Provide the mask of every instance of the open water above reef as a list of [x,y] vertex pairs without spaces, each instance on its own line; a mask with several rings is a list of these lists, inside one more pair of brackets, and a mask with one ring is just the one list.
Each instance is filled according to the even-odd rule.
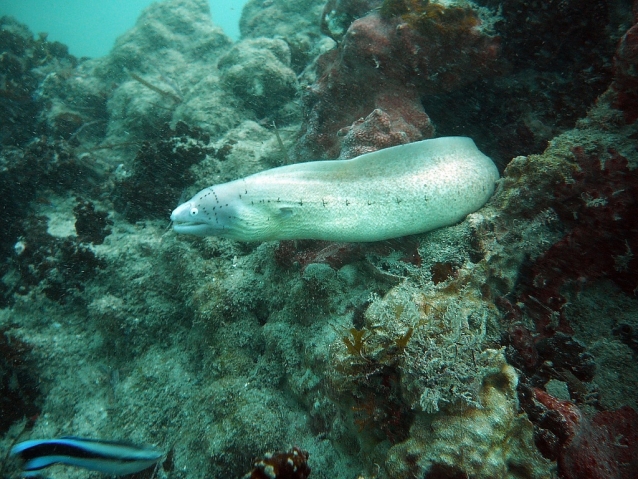
[[[39,0],[0,0],[0,16],[8,15],[27,25],[33,33],[46,32],[48,40],[60,42],[68,46],[70,53],[79,58],[84,57],[96,58],[108,55],[116,39],[135,25],[136,21],[142,10],[151,4],[153,0],[115,0],[105,1],[68,0],[43,2]],[[234,40],[240,38],[239,21],[242,9],[247,0],[209,0],[213,22],[224,30],[225,34]]]
[[[206,0],[169,0],[149,5],[104,57],[78,59],[60,44],[6,16],[0,19],[0,419],[1,477],[19,477],[20,462],[3,454],[20,441],[69,435],[154,445],[167,453],[154,469],[138,473],[138,477],[185,478],[279,477],[284,478],[634,478],[638,469],[638,219],[638,5],[628,0],[475,1],[339,0],[248,0],[241,14],[239,39],[233,40],[213,20]],[[199,190],[273,168],[313,160],[348,159],[392,146],[445,136],[469,136],[497,166],[501,177],[489,202],[452,226],[378,242],[348,243],[308,239],[252,242],[174,234],[169,219],[172,210]],[[49,478],[98,478],[99,472],[55,465],[45,471]],[[395,174],[389,157],[386,175],[369,175],[377,187],[392,183]],[[403,197],[393,193],[366,200],[400,206]],[[316,219],[344,225],[359,213],[353,213]],[[364,195],[355,190],[342,192],[353,207]],[[390,212],[370,221],[384,227],[392,220]]]

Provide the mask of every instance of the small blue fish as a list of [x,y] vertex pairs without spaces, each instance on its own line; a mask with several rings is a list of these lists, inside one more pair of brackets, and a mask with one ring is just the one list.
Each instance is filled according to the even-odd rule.
[[124,442],[106,441],[68,436],[57,439],[39,440],[31,440],[19,443],[11,449],[11,455],[16,455],[25,461],[22,468],[24,477],[30,477],[39,475],[41,469],[56,464],[64,464],[101,472],[112,475],[122,475],[135,473],[152,466],[162,458],[163,452],[153,447],[147,446],[139,446]]

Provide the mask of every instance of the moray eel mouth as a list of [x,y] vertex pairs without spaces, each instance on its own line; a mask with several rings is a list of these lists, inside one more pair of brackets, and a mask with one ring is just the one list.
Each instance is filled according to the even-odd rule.
[[209,234],[210,229],[210,225],[205,223],[180,222],[174,221],[173,224],[173,229],[176,233],[197,235],[204,236]]

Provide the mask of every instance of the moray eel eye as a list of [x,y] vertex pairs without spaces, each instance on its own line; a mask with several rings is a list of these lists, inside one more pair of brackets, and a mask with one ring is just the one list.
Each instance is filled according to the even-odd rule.
[[192,207],[190,210],[190,216],[193,217],[197,215],[198,213],[198,208],[196,207]]

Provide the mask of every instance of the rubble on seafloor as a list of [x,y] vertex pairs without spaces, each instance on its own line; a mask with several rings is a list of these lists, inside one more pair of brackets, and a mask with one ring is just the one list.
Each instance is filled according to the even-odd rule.
[[[636,220],[638,150],[637,7],[626,0],[581,2],[370,0],[249,1],[242,14],[240,41],[232,42],[211,19],[206,0],[171,0],[151,5],[104,59],[75,59],[61,45],[33,35],[13,19],[0,18],[1,104],[6,114],[0,121],[0,199],[2,207],[0,246],[0,376],[3,449],[20,439],[72,435],[153,443],[168,451],[157,477],[307,477],[631,478],[637,468],[638,226]],[[499,165],[503,176],[490,203],[455,226],[412,237],[367,244],[292,241],[258,244],[178,236],[168,232],[170,210],[189,192],[293,161],[343,158],[418,139],[455,134],[471,136]],[[53,467],[49,477],[87,477],[80,471]],[[2,475],[18,466],[4,461]]]

